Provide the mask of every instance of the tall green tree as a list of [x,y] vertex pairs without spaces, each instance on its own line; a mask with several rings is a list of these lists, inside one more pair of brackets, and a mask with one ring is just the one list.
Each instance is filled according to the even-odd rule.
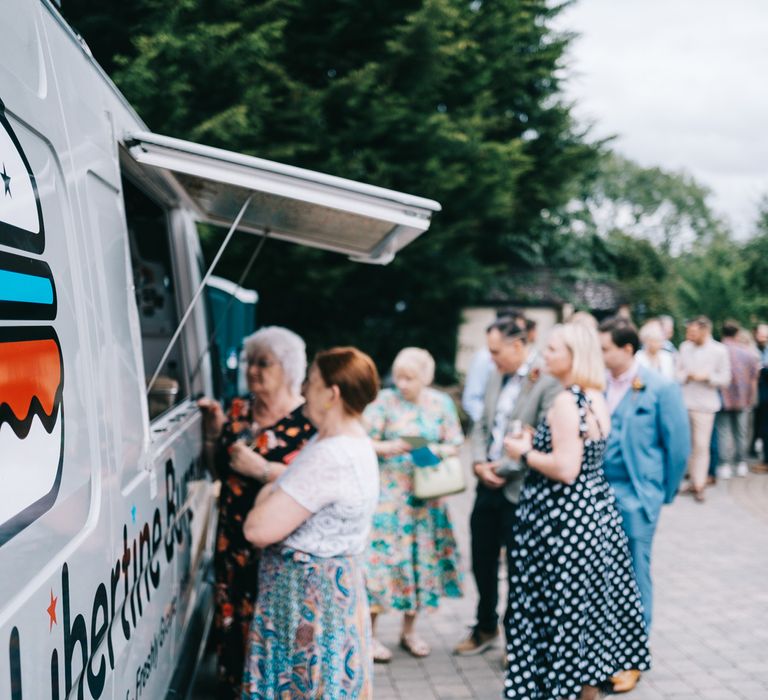
[[746,264],[745,277],[745,285],[751,300],[750,319],[751,324],[768,321],[768,194],[761,200],[753,234],[744,246],[743,255]]
[[[427,346],[436,356],[443,380],[451,374],[460,307],[482,295],[490,278],[509,265],[542,263],[557,250],[563,233],[547,213],[561,209],[572,195],[572,181],[594,162],[596,151],[573,124],[568,107],[561,101],[559,77],[569,36],[556,33],[550,25],[563,6],[550,0],[231,0],[134,0],[127,10],[121,0],[105,0],[96,11],[86,0],[67,0],[65,11],[150,127],[161,132],[437,199],[444,207],[429,230],[386,268],[361,267],[329,254],[268,242],[256,271],[245,284],[259,289],[261,321],[285,323],[307,336],[311,348],[338,342],[357,342],[385,366],[403,344]],[[252,240],[241,238],[223,260],[219,272],[233,278]],[[209,234],[206,246],[214,248],[219,237]]]
[[[583,171],[577,193],[560,214],[560,224],[570,232],[554,257],[562,267],[572,266],[583,274],[590,273],[615,282],[630,301],[637,322],[661,313],[671,313],[678,317],[704,312],[706,287],[718,273],[709,267],[713,260],[721,260],[737,248],[725,226],[711,209],[709,190],[688,174],[669,171],[656,167],[644,167],[610,150],[608,143],[602,143],[600,159],[594,168]],[[730,273],[725,269],[717,285],[729,291],[726,296],[735,300],[741,292],[732,286],[742,284],[743,270]],[[743,312],[743,307],[730,313]]]
[[687,317],[703,314],[709,317],[717,329],[725,319],[732,318],[747,324],[751,314],[753,301],[746,279],[747,262],[743,254],[743,246],[726,233],[719,233],[710,241],[697,246],[677,260],[679,280],[675,292],[680,315]]
[[607,150],[602,153],[594,172],[589,172],[580,197],[571,204],[571,220],[580,222],[586,230],[605,235],[615,230],[647,240],[665,254],[676,254],[691,248],[694,244],[709,240],[726,229],[724,224],[714,213],[710,205],[711,191],[686,172],[675,172],[656,167],[644,167],[614,151]]

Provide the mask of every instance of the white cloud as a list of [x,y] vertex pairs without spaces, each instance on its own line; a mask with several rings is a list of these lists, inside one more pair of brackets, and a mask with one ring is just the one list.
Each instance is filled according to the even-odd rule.
[[768,2],[764,0],[732,0],[728,3],[712,0],[581,0],[561,15],[557,26],[580,33],[570,51],[566,97],[576,101],[575,115],[584,122],[595,122],[595,136],[617,135],[616,149],[644,165],[658,165],[667,169],[686,170],[714,191],[714,207],[732,222],[738,234],[748,234],[756,213],[756,202],[768,189]]

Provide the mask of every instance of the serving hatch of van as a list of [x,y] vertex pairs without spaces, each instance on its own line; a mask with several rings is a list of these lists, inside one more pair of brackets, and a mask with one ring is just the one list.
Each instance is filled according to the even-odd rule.
[[440,205],[434,201],[299,168],[151,133],[133,133],[126,138],[131,155],[138,163],[172,173],[176,190],[182,199],[193,208],[200,220],[229,227],[248,195],[254,196],[239,226],[240,230],[261,234],[268,232],[275,238],[343,253],[358,261],[383,264],[390,262],[398,251],[428,229],[432,213],[440,210]]

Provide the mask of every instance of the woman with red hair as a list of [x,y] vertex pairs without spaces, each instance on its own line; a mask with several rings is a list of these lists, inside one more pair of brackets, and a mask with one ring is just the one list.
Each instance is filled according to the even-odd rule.
[[243,526],[246,538],[256,547],[265,548],[260,562],[258,594],[251,629],[242,696],[267,700],[274,698],[372,698],[372,669],[370,620],[360,555],[364,552],[378,496],[378,474],[376,453],[360,420],[363,409],[377,396],[379,379],[373,360],[356,348],[342,347],[319,353],[312,364],[305,387],[305,413],[318,430],[316,435],[305,447],[288,470],[261,491]]

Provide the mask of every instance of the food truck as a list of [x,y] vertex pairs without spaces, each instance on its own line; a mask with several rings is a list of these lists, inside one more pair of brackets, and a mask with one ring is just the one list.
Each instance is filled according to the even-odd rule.
[[361,263],[385,264],[428,227],[439,205],[433,201],[152,133],[93,59],[86,46],[48,0],[3,0],[0,27],[0,648],[0,698],[14,700],[80,698],[129,699],[183,697],[200,653],[211,614],[211,560],[216,518],[215,484],[203,468],[201,416],[193,397],[213,394],[209,323],[200,297],[209,278],[198,238],[199,221],[223,227],[225,245],[234,235],[252,237],[254,249],[267,237],[334,251]]

